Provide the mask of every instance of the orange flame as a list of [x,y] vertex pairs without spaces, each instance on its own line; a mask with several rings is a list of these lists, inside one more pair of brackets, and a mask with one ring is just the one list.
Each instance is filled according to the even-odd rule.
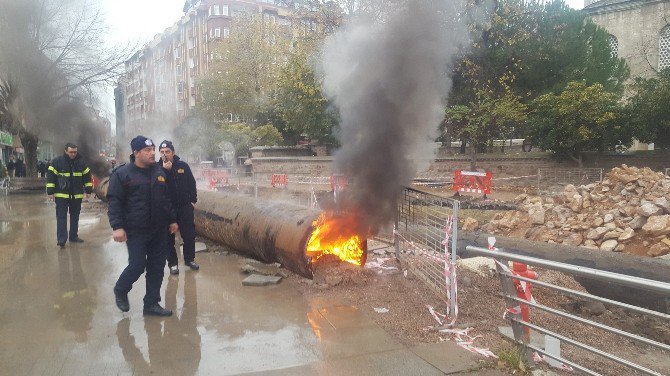
[[322,213],[317,220],[312,223],[314,229],[307,245],[307,254],[312,256],[314,262],[324,255],[331,254],[337,256],[342,260],[357,265],[362,265],[365,251],[364,241],[357,230],[358,219],[354,216],[335,216],[329,213]]

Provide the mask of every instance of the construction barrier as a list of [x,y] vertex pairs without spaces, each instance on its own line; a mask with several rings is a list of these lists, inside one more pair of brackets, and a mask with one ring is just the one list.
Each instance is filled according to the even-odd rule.
[[343,175],[339,174],[334,174],[330,176],[329,180],[331,188],[331,190],[335,191],[338,190],[338,191],[343,189],[347,187],[349,183],[347,177]]
[[288,175],[286,174],[272,174],[271,177],[271,183],[272,187],[275,187],[286,188],[288,184]]
[[486,195],[491,193],[492,181],[492,172],[484,172],[466,171],[456,170],[454,173],[453,191],[457,192],[478,193]]

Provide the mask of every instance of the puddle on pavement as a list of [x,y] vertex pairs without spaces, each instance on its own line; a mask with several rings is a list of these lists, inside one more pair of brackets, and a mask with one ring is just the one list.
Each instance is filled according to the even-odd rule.
[[96,217],[90,218],[81,217],[79,221],[79,230],[83,227],[87,227],[91,226],[96,225],[100,222],[100,217]]

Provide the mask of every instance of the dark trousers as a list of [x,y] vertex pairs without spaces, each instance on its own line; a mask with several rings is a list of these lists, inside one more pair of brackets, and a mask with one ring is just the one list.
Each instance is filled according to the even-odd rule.
[[157,303],[161,301],[160,290],[162,283],[166,258],[167,228],[161,227],[159,230],[136,233],[127,233],[128,261],[128,265],[121,274],[114,288],[115,295],[126,295],[132,288],[133,283],[135,283],[146,269],[146,294],[144,298],[144,302],[145,306]]
[[[195,236],[194,213],[194,207],[190,204],[176,208],[177,220],[179,231],[184,243],[183,246],[183,258],[185,263],[194,261],[195,257]],[[168,258],[167,256],[168,266],[173,266],[178,264],[178,260],[177,251],[175,247],[175,234],[168,234]]]
[[55,198],[57,222],[57,242],[63,244],[68,240],[68,236],[67,215],[69,210],[70,216],[70,225],[69,238],[70,240],[78,238],[78,225],[82,202],[82,199],[75,199]]

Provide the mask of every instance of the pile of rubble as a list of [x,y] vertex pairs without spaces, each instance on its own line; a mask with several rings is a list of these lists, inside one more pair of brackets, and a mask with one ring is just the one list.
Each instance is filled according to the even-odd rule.
[[670,202],[667,198],[670,194],[670,179],[661,173],[655,172],[648,168],[639,168],[623,165],[611,170],[602,182],[578,187],[571,185],[566,186],[562,194],[551,197],[538,197],[525,194],[519,195],[515,200],[519,205],[519,210],[505,213],[498,213],[492,221],[481,227],[483,231],[509,236],[524,237],[531,240],[577,246],[606,251],[623,252],[654,257],[670,254]]

